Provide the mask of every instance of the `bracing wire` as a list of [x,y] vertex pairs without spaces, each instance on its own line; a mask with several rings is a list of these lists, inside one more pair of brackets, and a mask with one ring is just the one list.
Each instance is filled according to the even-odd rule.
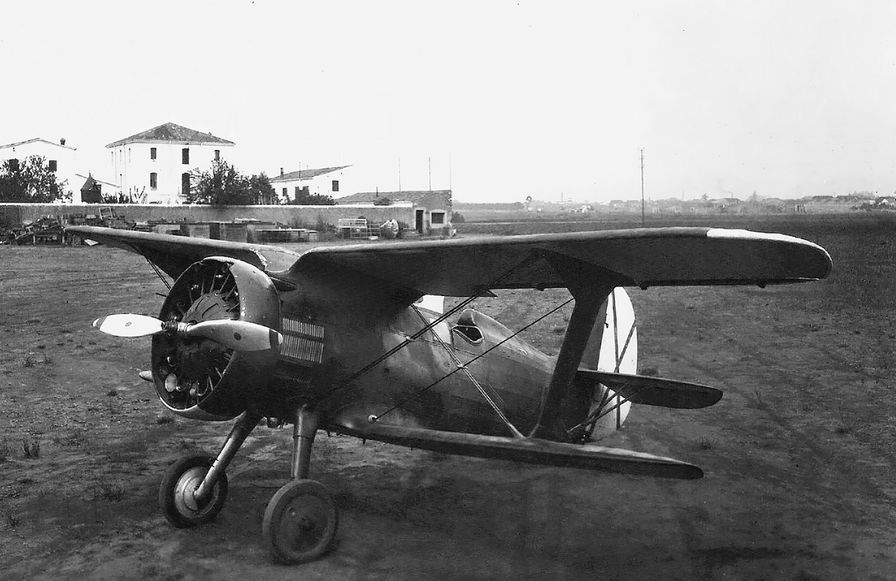
[[[573,301],[575,299],[571,297],[570,298],[518,330],[512,334],[465,363],[464,366],[467,366],[488,354],[488,353],[502,345],[547,317],[553,314]],[[393,406],[375,418],[377,420],[397,409],[401,407],[408,402],[426,392],[457,372],[461,371],[462,367],[458,367],[447,373],[437,380],[405,397]]]

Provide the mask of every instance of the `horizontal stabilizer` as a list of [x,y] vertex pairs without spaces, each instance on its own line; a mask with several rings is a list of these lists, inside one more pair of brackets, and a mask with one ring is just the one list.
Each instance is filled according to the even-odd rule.
[[723,392],[715,388],[703,385],[655,377],[579,369],[577,377],[605,385],[617,394],[629,400],[633,403],[679,409],[697,409],[713,405],[721,399]]
[[534,438],[510,438],[451,432],[365,422],[362,426],[360,421],[339,425],[339,431],[354,436],[413,448],[417,448],[446,453],[555,466],[592,469],[620,473],[683,479],[697,479],[703,476],[702,470],[696,466],[674,459],[626,450],[587,444],[583,445],[558,442]]

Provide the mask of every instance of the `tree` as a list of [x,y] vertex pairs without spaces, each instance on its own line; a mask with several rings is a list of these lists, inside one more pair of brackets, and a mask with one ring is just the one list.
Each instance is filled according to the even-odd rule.
[[255,204],[261,204],[268,205],[277,203],[277,199],[275,190],[271,184],[270,180],[266,174],[263,172],[259,174],[254,174],[249,178],[248,183],[250,193]]
[[295,199],[287,202],[291,205],[335,205],[335,201],[332,196],[321,194],[311,194],[306,186],[296,193]]
[[0,202],[41,203],[50,203],[56,201],[71,201],[71,193],[66,189],[67,181],[58,179],[55,172],[50,170],[49,165],[43,156],[33,155],[21,160],[12,159],[4,161],[0,169]]
[[196,170],[191,174],[191,186],[186,198],[188,203],[219,205],[249,205],[255,203],[249,185],[249,179],[238,172],[235,167],[222,160],[214,160],[210,170],[203,172]]

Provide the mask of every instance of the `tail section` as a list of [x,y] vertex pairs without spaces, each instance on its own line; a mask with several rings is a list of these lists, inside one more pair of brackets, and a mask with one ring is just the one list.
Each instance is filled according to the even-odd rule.
[[[580,367],[588,370],[631,375],[637,374],[637,332],[633,307],[626,291],[618,286],[607,297],[601,307],[581,362]],[[604,384],[591,380],[590,384],[591,400],[589,415],[597,418],[586,428],[586,437],[595,440],[606,436],[620,428],[625,421],[630,410],[631,402],[623,401],[622,397]]]

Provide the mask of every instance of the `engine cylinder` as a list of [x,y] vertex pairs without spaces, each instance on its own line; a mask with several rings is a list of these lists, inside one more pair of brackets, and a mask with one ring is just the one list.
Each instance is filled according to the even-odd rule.
[[[259,351],[233,351],[210,339],[162,333],[152,337],[152,373],[157,392],[164,405],[177,414],[195,419],[214,420],[231,419],[246,410],[251,396],[266,388],[278,357],[278,349]],[[230,319],[253,322],[279,331],[281,324],[279,295],[269,277],[259,269],[243,261],[225,257],[209,257],[193,264],[180,275],[170,290],[162,307],[159,318],[164,321],[173,321],[191,324],[209,320]]]

